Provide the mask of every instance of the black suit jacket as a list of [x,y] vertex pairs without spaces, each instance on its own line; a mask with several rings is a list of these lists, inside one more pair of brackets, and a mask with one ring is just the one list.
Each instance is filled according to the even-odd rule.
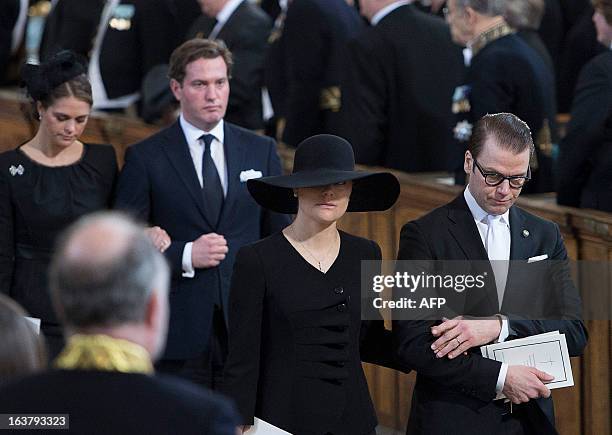
[[[157,375],[129,374],[114,372],[71,370],[53,370],[41,374],[33,375],[3,386],[0,390],[0,408],[4,412],[18,414],[69,414],[69,434],[153,434],[234,435],[237,421],[234,409],[227,401],[188,382],[170,377]],[[36,433],[56,434],[57,430],[37,430]]]
[[342,71],[346,66],[347,58],[346,43],[363,29],[363,23],[355,9],[347,4],[345,0],[292,0],[288,8],[282,35],[287,84],[285,106],[286,123],[282,139],[291,146],[296,146],[303,140],[313,135],[323,133],[336,133],[340,126],[341,95],[343,86]]
[[20,0],[5,0],[0,9],[0,84],[3,80],[8,66],[11,55],[12,41],[12,33],[19,16],[20,8]]
[[451,101],[454,89],[460,84],[464,73],[463,59],[459,47],[453,44],[448,27],[443,20],[420,11],[410,4],[396,9],[383,18],[378,24],[365,30],[349,44],[350,62],[344,70],[348,78],[343,94],[343,123],[341,132],[353,145],[357,162],[395,168],[406,171],[429,171],[450,169],[446,158],[453,142],[452,131],[454,117],[451,111]]
[[[137,218],[165,229],[172,239],[172,243],[165,253],[173,272],[170,299],[171,317],[165,358],[184,359],[197,356],[208,345],[214,302],[219,297],[226,313],[230,279],[235,255],[239,248],[279,229],[289,223],[287,217],[261,209],[247,191],[246,182],[240,180],[241,172],[251,170],[260,171],[263,176],[280,175],[281,168],[274,141],[225,122],[224,147],[228,178],[228,189],[218,224],[207,222],[203,195],[182,129],[178,122],[147,139],[128,148],[123,169],[119,179],[115,207],[132,212]],[[217,267],[196,270],[194,278],[182,278],[182,256],[185,244],[195,240],[201,235],[213,232],[223,235],[227,241],[229,250],[224,261]]]
[[[268,46],[268,37],[272,28],[271,19],[256,5],[244,0],[235,10],[220,30],[216,39],[223,40],[232,53],[234,62],[230,84],[231,90],[226,117],[228,121],[245,128],[254,129],[263,129],[262,104],[262,91],[264,63]],[[207,37],[214,28],[216,20],[205,15],[201,15],[192,26],[187,35],[187,39],[195,37]]]
[[[483,358],[478,349],[472,349],[468,354],[451,360],[447,358],[437,359],[430,348],[433,339],[430,330],[435,321],[395,321],[393,328],[400,360],[417,370],[417,379],[407,433],[438,434],[444,433],[469,434],[477,427],[485,433],[495,433],[502,415],[492,402],[501,363]],[[588,335],[581,319],[581,301],[571,279],[567,265],[562,264],[547,284],[551,287],[524,288],[525,281],[510,267],[501,313],[509,316],[509,340],[555,330],[565,334],[570,354],[574,356],[582,354]],[[462,194],[450,203],[402,227],[398,260],[480,260],[486,262],[488,258],[470,210]],[[514,205],[510,210],[511,249],[510,260],[525,260],[531,257],[547,254],[550,259],[562,262],[567,259],[567,254],[557,225],[528,213]],[[551,433],[554,422],[552,399],[541,399],[527,404],[532,426],[539,433]],[[542,306],[551,295],[565,308],[550,319],[534,316],[527,317],[521,310],[530,304]],[[489,297],[480,299],[480,303],[468,308],[468,315],[489,316],[499,312],[496,290],[489,290]],[[525,238],[523,230],[527,230],[530,234]]]
[[230,348],[224,374],[223,392],[235,401],[242,416],[241,424],[252,424],[254,415],[296,435],[318,435],[330,433],[337,435],[371,434],[376,426],[376,417],[361,364],[361,360],[392,366],[391,336],[385,332],[380,314],[374,313],[362,322],[360,304],[361,260],[381,260],[380,248],[374,242],[340,232],[341,245],[339,254],[331,268],[324,274],[304,260],[281,232],[242,249],[238,254],[232,279],[229,341]]
[[[176,41],[174,25],[174,19],[167,19],[172,13],[166,0],[121,0],[106,26],[106,31],[100,52],[100,68],[103,84],[109,98],[116,98],[140,91],[142,80],[148,71],[155,65],[167,63]],[[59,0],[50,14],[45,25],[45,39],[42,43],[41,56],[43,60],[61,49],[71,49],[85,57],[89,57],[99,25],[105,2],[101,0]],[[117,17],[124,17],[126,28],[121,27],[117,21],[112,19]]]
[[583,68],[577,86],[572,108],[567,134],[561,143],[557,171],[558,186],[557,195],[558,204],[612,211],[612,52],[608,50],[593,59]]

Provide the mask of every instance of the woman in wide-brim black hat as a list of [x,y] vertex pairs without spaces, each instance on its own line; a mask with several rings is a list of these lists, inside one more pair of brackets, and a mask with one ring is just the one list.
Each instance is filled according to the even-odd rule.
[[241,249],[237,254],[230,293],[229,314],[229,353],[224,376],[224,392],[235,400],[245,426],[252,425],[255,416],[293,434],[347,434],[354,435],[375,433],[376,417],[361,364],[361,360],[393,367],[390,336],[377,312],[367,320],[361,321],[361,260],[381,260],[381,250],[375,242],[347,234],[337,229],[337,221],[348,211],[382,211],[392,206],[399,195],[399,183],[392,174],[355,171],[352,146],[339,136],[317,135],[304,140],[295,151],[293,174],[248,180],[248,190],[260,205],[277,212],[296,214],[294,222],[281,232]]

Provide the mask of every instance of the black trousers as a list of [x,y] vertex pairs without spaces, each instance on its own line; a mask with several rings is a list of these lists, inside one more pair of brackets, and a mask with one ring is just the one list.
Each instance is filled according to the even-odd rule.
[[191,359],[174,360],[162,359],[155,366],[157,371],[168,374],[180,377],[213,390],[219,389],[221,385],[223,376],[223,371],[228,351],[228,345],[227,330],[222,309],[216,306],[214,310],[211,334],[208,349],[201,354]]

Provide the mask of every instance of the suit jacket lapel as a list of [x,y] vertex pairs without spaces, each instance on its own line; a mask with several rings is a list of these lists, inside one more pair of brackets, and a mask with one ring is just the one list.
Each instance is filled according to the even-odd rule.
[[227,216],[233,208],[233,204],[237,196],[237,192],[240,185],[240,181],[239,177],[242,169],[244,157],[246,150],[246,144],[240,140],[240,132],[226,122],[224,124],[224,150],[227,168],[227,192],[221,213],[219,225],[227,221]]
[[[453,201],[449,205],[449,211],[448,216],[451,223],[449,230],[468,260],[477,261],[488,262],[488,256],[484,246],[473,216],[468,206],[462,193]],[[496,289],[494,285],[494,275],[490,264],[486,272],[491,279],[486,282],[490,283],[492,280],[493,286],[488,285],[486,293],[490,307],[495,307],[494,312],[498,311],[499,304]]]
[[183,132],[178,120],[166,131],[167,138],[164,144],[163,149],[175,170],[189,192],[192,196],[201,214],[208,224],[212,226],[210,222],[206,219],[206,215],[201,186],[199,182],[192,158]]
[[521,297],[519,287],[515,287],[513,281],[515,269],[518,265],[518,260],[524,260],[528,259],[534,249],[534,239],[531,231],[533,230],[527,226],[525,220],[525,216],[518,207],[514,206],[510,210],[510,229],[511,237],[510,260],[506,285],[502,307],[502,312],[506,311],[505,308],[512,305],[512,299],[516,297]]
[[216,39],[220,39],[225,40],[227,39],[226,34],[231,34],[235,32],[231,32],[232,26],[238,25],[240,20],[238,19],[241,13],[241,10],[247,6],[244,0],[234,11],[223,25],[217,34]]

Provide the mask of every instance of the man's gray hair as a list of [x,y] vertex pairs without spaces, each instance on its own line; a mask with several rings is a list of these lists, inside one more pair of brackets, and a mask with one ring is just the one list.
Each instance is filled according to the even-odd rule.
[[139,323],[145,320],[147,305],[153,290],[162,291],[165,298],[169,283],[169,269],[165,259],[152,244],[144,232],[144,228],[138,225],[128,217],[118,212],[99,212],[82,218],[70,227],[60,238],[57,250],[50,267],[50,283],[53,302],[60,318],[66,326],[78,329],[83,328],[116,326],[127,323]]
[[491,16],[504,15],[506,8],[506,0],[456,0],[455,5],[460,9],[464,9],[470,7],[477,12],[484,15]]
[[537,30],[539,27],[543,17],[545,9],[545,5],[544,0],[512,0],[506,2],[506,10],[504,15],[509,25],[517,29],[530,29]]

